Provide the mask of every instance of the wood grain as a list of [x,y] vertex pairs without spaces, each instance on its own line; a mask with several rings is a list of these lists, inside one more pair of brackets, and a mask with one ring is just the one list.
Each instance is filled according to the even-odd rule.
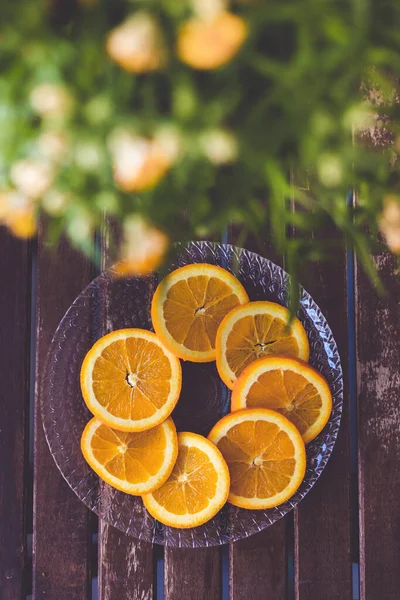
[[[350,418],[348,372],[347,288],[346,250],[344,240],[334,253],[334,260],[322,263],[318,262],[308,265],[301,277],[301,282],[320,307],[332,330],[339,349],[344,376],[344,406],[339,435],[332,455],[318,482],[295,510],[295,597],[299,600],[314,600],[320,598],[326,600],[350,600],[352,596],[351,563],[351,496],[350,449],[349,445],[350,433]],[[317,233],[321,238],[338,239],[338,235],[333,227]]]
[[104,600],[153,600],[153,556],[151,544],[136,539],[127,535],[102,521],[99,521],[100,525],[99,530],[99,599]]
[[[230,592],[231,600],[286,600],[287,594],[287,553],[289,549],[287,544],[288,532],[292,525],[293,516],[289,514],[262,532],[242,541],[232,544],[230,548]],[[251,236],[247,236],[242,244],[245,248],[268,258],[278,264],[282,265],[282,257],[276,254],[266,232],[264,239],[260,243]],[[235,244],[241,243],[241,231],[236,228],[231,228],[228,237],[230,243]]]
[[287,596],[287,561],[286,528],[290,523],[290,516],[288,515],[260,533],[231,545],[230,558],[230,591],[232,600],[285,600]]
[[[99,550],[99,600],[151,600],[153,596],[153,552],[152,545],[127,535],[99,519],[99,534],[98,538]],[[106,219],[103,224],[102,237],[102,268],[106,268],[113,260],[115,255],[114,246],[120,235],[118,225]],[[113,304],[113,286],[109,286],[103,309],[103,334],[115,329],[119,329],[121,325],[112,321],[111,311],[108,311],[108,306]],[[105,483],[101,488],[102,502],[109,502],[112,491]],[[139,506],[135,518],[140,519],[145,508]],[[134,326],[146,326],[136,322]]]
[[38,279],[37,306],[37,332],[35,424],[34,489],[33,581],[33,599],[45,598],[61,600],[84,600],[90,597],[90,540],[89,511],[68,486],[59,472],[49,451],[44,435],[39,407],[42,393],[40,381],[46,355],[52,336],[60,320],[71,303],[92,278],[94,266],[80,252],[73,250],[64,239],[56,248],[47,249],[43,229],[40,229],[39,238],[37,273]]
[[219,548],[195,548],[191,549],[175,548],[165,548],[165,564],[164,593],[165,600],[183,600],[183,598],[190,600],[220,600],[221,596],[221,556]]
[[358,430],[360,529],[360,579],[362,600],[386,599],[393,600],[399,598],[400,580],[400,389],[400,278],[395,256],[382,252],[373,258],[386,290],[386,296],[380,299],[357,264],[356,269],[356,303],[358,390]]
[[31,300],[31,243],[13,238],[5,228],[0,227],[0,279],[1,283],[0,302],[0,312],[2,319],[0,342],[1,385],[0,390],[0,407],[1,411],[0,424],[0,597],[6,600],[13,600],[24,597],[26,593],[25,566],[26,537],[25,522],[26,483],[28,472],[28,458],[27,453],[29,406],[29,363]]

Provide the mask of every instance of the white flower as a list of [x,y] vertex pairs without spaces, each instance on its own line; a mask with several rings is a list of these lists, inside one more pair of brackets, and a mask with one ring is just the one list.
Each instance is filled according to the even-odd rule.
[[120,145],[114,154],[114,160],[115,168],[122,179],[129,178],[134,178],[138,176],[146,161],[150,158],[152,150],[152,144],[150,140],[133,137],[126,137],[120,140]]
[[131,133],[117,132],[111,136],[109,143],[110,150],[113,156],[114,178],[118,185],[126,191],[140,191],[154,187],[170,167],[172,163],[171,159],[160,146],[156,140],[139,137]]
[[36,86],[32,91],[30,95],[30,101],[33,108],[38,114],[45,118],[55,118],[66,117],[72,108],[73,104],[73,99],[70,93],[62,84],[43,83]]
[[107,40],[107,51],[111,58],[118,64],[130,72],[140,73],[156,70],[165,63],[165,52],[163,48],[160,30],[157,24],[153,18],[145,13],[138,13],[125,21],[110,33]]
[[197,16],[205,20],[212,20],[219,14],[227,10],[228,4],[228,0],[192,0],[193,9]]
[[18,161],[12,166],[10,174],[11,180],[18,190],[30,198],[35,199],[39,199],[50,187],[54,179],[54,169],[47,163],[27,159]]
[[220,164],[231,163],[237,158],[238,152],[238,145],[235,137],[227,131],[216,129],[203,135],[200,142],[204,153],[212,163],[219,165]]

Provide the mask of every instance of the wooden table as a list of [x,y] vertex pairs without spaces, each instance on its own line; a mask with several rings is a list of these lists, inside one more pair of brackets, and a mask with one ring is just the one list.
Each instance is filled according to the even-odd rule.
[[[351,254],[339,249],[328,264],[314,264],[301,281],[323,310],[336,337],[344,368],[345,386],[344,412],[338,442],[323,475],[302,503],[292,513],[261,533],[229,547],[193,550],[165,549],[138,541],[101,522],[80,502],[60,475],[48,450],[38,409],[41,392],[39,380],[50,341],[57,324],[72,301],[95,275],[94,265],[64,242],[49,252],[41,231],[37,241],[26,242],[14,239],[4,229],[0,229],[0,333],[1,405],[0,428],[0,600],[18,600],[27,596],[52,600],[149,600],[153,598],[171,600],[347,600],[360,598],[370,600],[399,600],[400,594],[400,279],[393,256],[378,254],[374,259],[388,294],[379,300]],[[265,243],[259,252],[279,262]],[[231,231],[230,240],[234,243],[237,237]]]

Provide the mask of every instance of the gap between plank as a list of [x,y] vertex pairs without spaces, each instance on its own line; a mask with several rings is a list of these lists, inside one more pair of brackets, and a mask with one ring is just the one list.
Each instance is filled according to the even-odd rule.
[[164,565],[165,567],[164,558],[164,547],[159,545],[153,545],[153,558],[154,562],[153,573],[153,596],[154,600],[164,600]]
[[26,529],[26,556],[27,598],[31,598],[32,593],[33,565],[32,561],[33,515],[33,472],[34,450],[34,416],[35,396],[36,362],[36,351],[37,333],[36,329],[37,307],[37,256],[38,246],[36,237],[31,243],[30,286],[31,290],[30,317],[30,345],[29,368],[29,395],[28,438],[28,463],[26,488],[27,488],[25,509]]
[[[353,250],[348,247],[346,256],[347,262],[347,293],[348,315],[348,357],[349,379],[350,415],[350,468],[351,472],[350,491],[351,496],[350,500],[351,504],[351,536],[350,540],[351,544],[352,566],[352,592],[353,600],[359,600],[360,596],[359,565],[359,557],[360,553],[359,542],[359,516],[358,493],[358,465],[357,442],[358,437],[357,424],[357,378],[356,355],[355,320],[355,262],[356,258]],[[349,194],[347,199],[350,205],[353,201],[353,194]]]
[[285,526],[286,532],[286,538],[285,536],[286,544],[287,571],[286,578],[286,600],[295,600],[295,568],[294,547],[295,543],[294,540],[295,536],[294,515],[294,511],[291,511],[285,518],[286,522]]
[[230,582],[229,573],[230,569],[229,556],[229,546],[230,545],[226,544],[221,547],[221,600],[229,600],[230,596],[230,591],[229,580]]

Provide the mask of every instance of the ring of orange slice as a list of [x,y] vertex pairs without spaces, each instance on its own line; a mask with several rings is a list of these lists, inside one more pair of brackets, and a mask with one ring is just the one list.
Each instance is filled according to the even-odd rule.
[[290,498],[297,490],[305,475],[306,465],[305,445],[300,434],[294,425],[281,414],[264,408],[239,410],[224,417],[213,427],[208,437],[220,450],[229,467],[231,484],[228,500],[231,504],[248,509],[265,509],[278,506]]
[[290,314],[288,309],[278,304],[266,301],[255,301],[235,308],[224,317],[218,329],[216,337],[216,354],[217,368],[221,378],[231,390],[241,372],[252,362],[261,357],[273,354],[280,354],[297,357],[305,361],[309,359],[309,345],[307,335],[299,319],[294,316],[290,323]]
[[309,443],[320,433],[328,421],[332,410],[332,397],[329,386],[321,374],[308,364],[298,359],[281,356],[269,356],[255,361],[245,368],[234,385],[231,400],[231,410],[234,411],[245,408],[266,408],[274,410],[288,418],[297,428],[301,434],[305,443]]
[[154,333],[141,329],[121,329],[108,334],[98,340],[88,352],[82,364],[80,380],[83,397],[88,409],[109,427],[123,431],[144,431],[161,423],[168,417],[176,405],[181,389],[181,367],[179,359],[166,348]]
[[131,495],[140,495],[151,492],[159,487],[168,479],[176,460],[178,452],[178,444],[175,426],[171,418],[151,429],[143,432],[123,432],[109,428],[94,416],[87,424],[82,435],[81,442],[82,452],[87,462],[100,477],[115,488]]
[[248,296],[242,284],[229,272],[216,265],[201,263],[187,265],[172,272],[161,281],[157,288],[152,301],[151,314],[154,330],[165,346],[173,353],[182,359],[197,362],[207,362],[215,360],[215,340],[218,328],[225,315],[235,307],[248,302]]
[[190,432],[178,433],[178,458],[169,478],[162,486],[152,493],[143,495],[143,502],[150,514],[159,521],[168,526],[183,528],[196,527],[213,518],[226,502],[228,496],[230,482],[229,471],[220,451],[208,440],[202,436]]

